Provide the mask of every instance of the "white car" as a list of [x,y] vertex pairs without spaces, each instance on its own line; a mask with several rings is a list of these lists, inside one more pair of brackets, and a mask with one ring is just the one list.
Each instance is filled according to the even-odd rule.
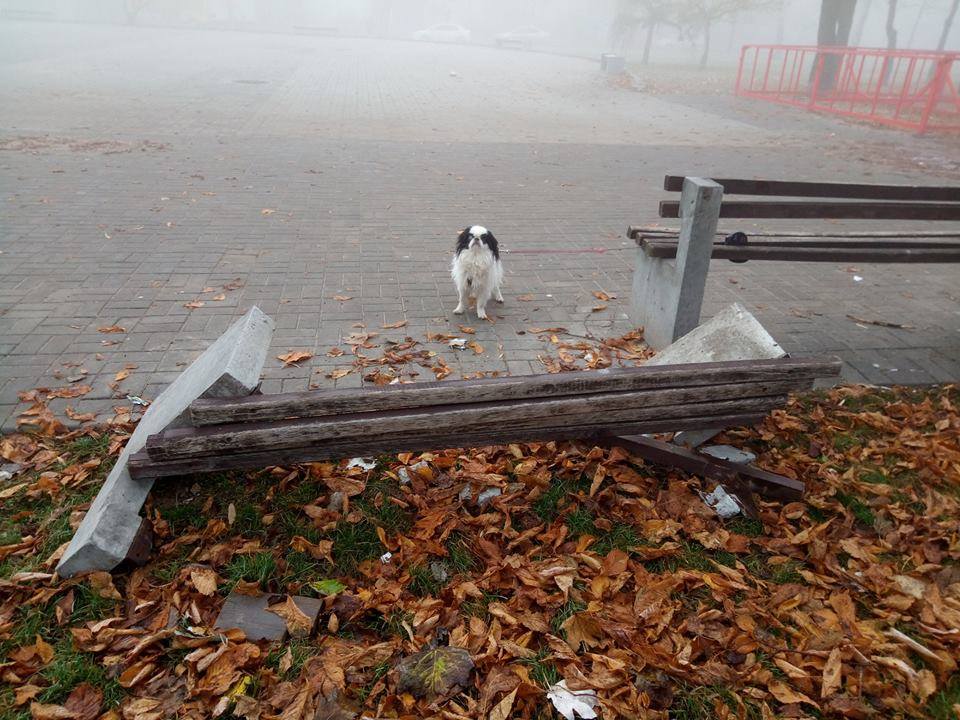
[[459,42],[466,43],[470,42],[471,36],[470,31],[459,25],[453,24],[438,24],[428,28],[418,31],[413,34],[413,39],[419,41],[442,42]]
[[549,38],[549,33],[533,26],[525,26],[506,32],[497,35],[495,39],[496,43],[499,47],[511,46],[515,47],[530,48],[534,45],[544,41]]

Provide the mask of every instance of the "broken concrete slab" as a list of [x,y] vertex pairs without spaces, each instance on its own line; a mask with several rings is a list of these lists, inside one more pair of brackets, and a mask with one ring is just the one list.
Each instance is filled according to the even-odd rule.
[[[242,629],[248,640],[256,642],[261,640],[280,641],[287,636],[286,622],[277,614],[267,610],[272,598],[277,601],[283,601],[285,596],[257,595],[248,595],[232,592],[226,599],[215,623],[215,628],[224,631],[236,628]],[[294,603],[311,620],[311,634],[323,606],[323,599],[300,596],[290,596]]]
[[142,449],[150,435],[181,424],[190,404],[199,397],[229,397],[249,394],[257,388],[271,340],[274,322],[258,308],[254,307],[227,330],[174,380],[150,405],[90,507],[57,567],[57,571],[63,578],[94,570],[110,571],[125,559],[141,528],[140,510],[153,484],[153,480],[132,480],[127,468],[127,461],[130,455]]
[[[754,316],[739,303],[733,303],[708,321],[688,333],[664,349],[648,361],[645,365],[658,365],[745,360],[774,359],[788,355]],[[679,432],[673,442],[693,449],[716,435],[722,429],[706,429]]]

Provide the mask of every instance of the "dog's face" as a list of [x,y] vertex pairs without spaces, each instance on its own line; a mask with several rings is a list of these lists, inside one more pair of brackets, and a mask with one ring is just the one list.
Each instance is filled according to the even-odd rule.
[[466,227],[459,235],[456,248],[456,255],[459,255],[462,251],[471,250],[484,246],[488,248],[496,259],[499,259],[499,253],[497,240],[494,236],[487,228],[477,225]]

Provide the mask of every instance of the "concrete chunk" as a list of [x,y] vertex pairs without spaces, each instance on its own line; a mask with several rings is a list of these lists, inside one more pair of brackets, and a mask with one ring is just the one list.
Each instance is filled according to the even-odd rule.
[[[751,313],[739,303],[734,303],[654,356],[645,364],[655,365],[784,358],[787,354]],[[705,429],[679,432],[672,442],[689,447],[696,447],[713,437],[723,429]]]
[[127,469],[128,456],[144,448],[148,436],[183,422],[183,416],[190,404],[199,397],[226,397],[249,394],[257,387],[270,344],[274,322],[258,308],[254,307],[230,327],[156,398],[147,410],[90,507],[57,567],[57,571],[63,578],[94,570],[113,570],[127,555],[141,527],[140,510],[153,484],[153,480],[133,480]]
[[[287,629],[284,620],[277,614],[266,610],[270,603],[271,596],[265,594],[253,596],[233,592],[227,597],[215,623],[215,628],[223,631],[238,628],[243,630],[248,640],[255,642],[262,640],[281,641],[286,637]],[[323,606],[323,599],[292,596],[293,603],[311,620],[311,627],[315,627],[317,618]],[[283,596],[278,596],[278,600],[283,600]]]

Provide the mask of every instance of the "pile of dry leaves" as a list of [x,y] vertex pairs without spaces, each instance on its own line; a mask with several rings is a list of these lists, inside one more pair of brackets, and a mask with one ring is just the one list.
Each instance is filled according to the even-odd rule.
[[[0,457],[23,468],[0,484],[0,648],[0,719],[70,720],[229,717],[322,720],[328,718],[551,718],[559,711],[610,718],[959,718],[960,591],[960,391],[944,386],[928,390],[845,388],[798,397],[756,428],[728,432],[724,440],[755,452],[760,466],[808,482],[806,502],[760,504],[762,520],[720,520],[695,491],[711,489],[700,479],[642,464],[622,452],[567,443],[524,444],[378,458],[374,467],[343,462],[175,480],[157,486],[146,510],[157,534],[152,562],[143,568],[60,581],[51,569],[131,426],[128,421],[64,434],[37,406],[31,410],[49,434],[13,434],[0,440]],[[227,594],[231,591],[273,593],[279,605],[289,593],[323,597],[319,627],[312,635],[289,613],[290,640],[273,646],[211,629]],[[398,667],[403,659],[429,649],[464,648],[473,666],[445,667],[447,654],[433,653],[426,683],[411,683]]]

